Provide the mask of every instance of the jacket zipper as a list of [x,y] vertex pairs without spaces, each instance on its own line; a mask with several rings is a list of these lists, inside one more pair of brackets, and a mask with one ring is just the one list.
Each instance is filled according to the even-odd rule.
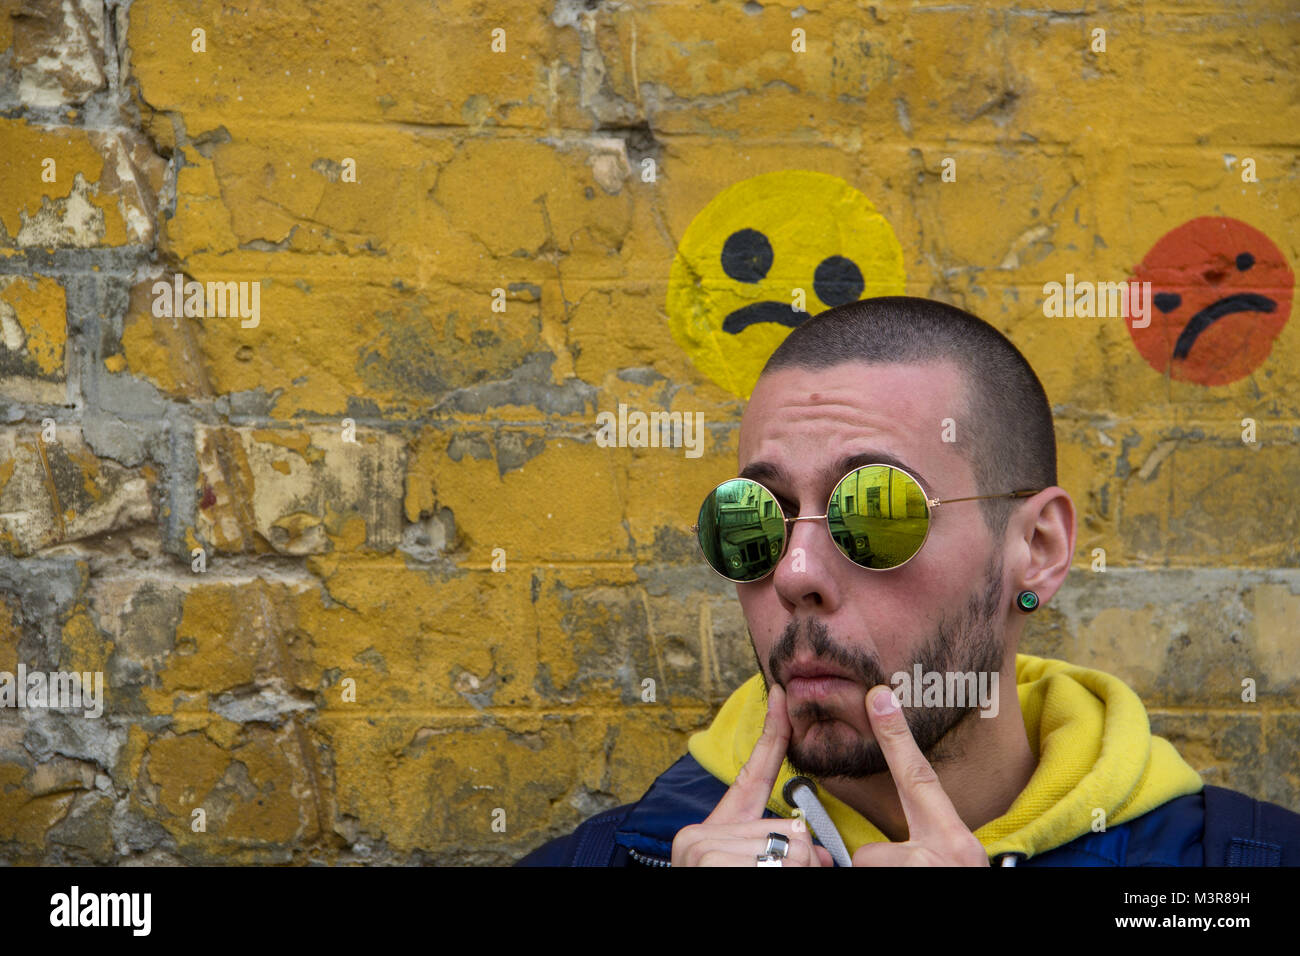
[[640,853],[634,849],[628,847],[630,856],[637,862],[643,865],[654,867],[671,867],[670,861]]

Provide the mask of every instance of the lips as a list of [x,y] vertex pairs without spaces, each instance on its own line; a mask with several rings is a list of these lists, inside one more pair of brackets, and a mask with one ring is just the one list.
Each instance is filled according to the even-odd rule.
[[846,671],[833,665],[813,660],[797,661],[788,668],[783,685],[788,695],[795,698],[804,698],[818,700],[860,689],[858,680]]
[[797,679],[834,678],[849,680],[855,680],[854,675],[831,664],[813,660],[803,660],[792,663],[786,672],[785,681]]

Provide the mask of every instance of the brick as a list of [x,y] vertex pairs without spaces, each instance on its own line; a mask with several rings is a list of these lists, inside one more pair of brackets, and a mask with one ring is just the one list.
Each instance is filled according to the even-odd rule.
[[[295,278],[233,269],[230,263],[216,271],[186,272],[183,282],[260,281],[260,320],[256,328],[243,328],[241,318],[154,317],[152,310],[154,276],[133,286],[121,340],[127,370],[174,397],[194,398],[230,395],[242,400],[261,395],[269,416],[288,420],[300,415],[362,418],[380,408],[387,419],[426,418],[443,400],[457,401],[457,389],[472,390],[458,400],[473,405],[476,392],[520,393],[520,405],[546,401],[547,393],[574,393],[574,382],[555,383],[533,292],[511,286],[516,277],[509,273],[488,277],[480,288],[464,289],[435,283],[424,291],[332,278]],[[492,288],[508,289],[508,314],[491,312]],[[544,407],[531,412],[539,421],[550,409]]]
[[[48,131],[19,120],[0,120],[0,136],[5,144],[0,160],[0,248],[93,248],[152,242],[165,162],[151,151],[142,135],[130,131],[98,132],[66,127]],[[46,160],[53,160],[54,182],[45,182]]]
[[89,538],[110,531],[127,529],[154,518],[153,489],[155,479],[150,468],[126,468],[111,460],[97,457],[83,441],[79,425],[56,424],[54,443],[45,443],[41,437],[44,426],[0,429],[0,547],[6,553],[21,557],[58,544]]
[[[298,260],[310,275],[322,256],[352,259],[354,274],[379,278],[404,275],[409,281],[423,263],[415,254],[424,243],[421,185],[432,177],[425,169],[444,165],[453,155],[455,145],[428,133],[344,131],[334,124],[316,130],[260,124],[240,128],[237,140],[228,133],[206,147],[179,175],[177,215],[166,220],[160,242],[162,251],[195,266],[240,250],[275,254],[244,258],[272,263],[280,273]],[[354,182],[344,177],[343,160],[353,160]]]
[[398,438],[376,430],[356,428],[355,443],[345,441],[343,425],[329,428],[292,429],[200,427],[195,431],[200,470],[197,532],[218,551],[228,553],[253,550],[302,555],[322,553],[339,548],[391,551],[401,538],[401,482],[404,469],[403,442]]
[[[547,65],[554,61],[557,33],[549,22],[551,6],[539,3],[512,8],[510,16],[484,19],[463,6],[448,10],[412,8],[399,18],[376,17],[345,3],[330,3],[306,30],[298,17],[268,0],[257,0],[245,8],[218,9],[193,0],[178,5],[149,0],[131,8],[132,77],[140,84],[144,99],[159,110],[176,110],[190,117],[190,129],[209,129],[267,116],[300,122],[383,118],[387,123],[539,125],[545,121],[544,91]],[[506,28],[507,51],[493,54],[491,29]],[[192,30],[206,30],[206,53],[192,53]]]
[[[260,862],[289,862],[294,845],[320,835],[314,756],[302,751],[303,735],[293,725],[280,728],[248,727],[239,743],[226,749],[199,732],[179,734],[164,732],[149,741],[141,757],[137,784],[133,789],[133,804],[137,812],[161,825],[176,842],[182,855],[192,863],[225,861]],[[206,831],[193,831],[193,811],[202,807],[206,815]]]
[[[1269,4],[1247,10],[1227,10],[1209,5],[1191,17],[1169,9],[1141,16],[1141,59],[1131,58],[1127,64],[1133,72],[1144,78],[1177,77],[1177,96],[1158,82],[1132,82],[1128,85],[1129,101],[1122,117],[1142,117],[1142,137],[1149,143],[1272,143],[1275,130],[1300,127],[1300,104],[1286,94],[1286,74],[1295,70],[1296,52],[1287,40],[1295,12],[1284,4]],[[1225,45],[1214,41],[1216,36],[1236,36],[1238,41]],[[1202,64],[1213,64],[1211,69],[1201,69]]]
[[271,581],[254,577],[222,578],[215,572],[199,574],[187,570],[151,576],[101,577],[91,586],[90,603],[96,622],[112,652],[103,666],[108,694],[107,710],[141,719],[157,713],[202,726],[220,716],[236,724],[255,720],[277,725],[292,716],[312,708],[323,678],[312,662],[312,646],[298,627],[299,604],[309,600],[321,601],[321,592],[310,579]]
[[[537,427],[511,429],[509,435],[486,425],[480,428],[464,428],[452,434],[439,430],[426,432],[419,441],[434,443],[434,452],[415,450],[421,464],[420,481],[432,486],[435,509],[447,508],[453,513],[458,535],[473,545],[475,560],[490,564],[492,548],[504,547],[510,560],[522,563],[561,561],[627,561],[630,556],[628,531],[609,516],[621,514],[625,495],[610,467],[610,449],[598,448],[592,440],[552,437]],[[518,493],[522,488],[545,488],[545,495]]]
[[24,788],[26,768],[0,758],[0,842],[17,845],[19,859],[35,860],[46,846],[47,832],[63,818],[74,798],[74,794],[66,791],[34,795]]
[[[305,596],[299,603],[295,628],[311,636],[312,662],[323,676],[322,708],[329,713],[356,714],[459,712],[467,717],[501,708],[535,706],[543,699],[535,682],[539,620],[531,599],[531,575],[526,565],[507,562],[505,574],[482,570],[454,574],[439,566],[346,556],[321,558],[315,567],[331,602]],[[354,681],[355,701],[344,700],[343,680]]]
[[1300,520],[1283,497],[1267,490],[1285,486],[1295,473],[1298,452],[1294,438],[1277,428],[1259,432],[1257,444],[1242,443],[1240,421],[1228,420],[1216,427],[1165,428],[1145,436],[1120,459],[1119,532],[1132,561],[1166,566],[1229,565],[1252,567],[1294,567],[1299,556]]
[[44,277],[0,277],[0,395],[19,401],[60,405],[67,400],[66,341],[66,296],[63,288],[57,281]]
[[106,44],[105,6],[92,0],[71,0],[56,7],[52,5],[26,4],[13,18],[13,66],[20,74],[19,95],[25,106],[48,107],[84,103],[90,95],[107,87],[103,52]]

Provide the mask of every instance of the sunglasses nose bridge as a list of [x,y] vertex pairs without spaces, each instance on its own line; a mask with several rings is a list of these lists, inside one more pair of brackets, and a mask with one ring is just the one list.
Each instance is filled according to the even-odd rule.
[[[782,556],[783,559],[790,554],[793,548],[792,542],[797,523],[802,522],[813,522],[821,525],[823,529],[828,529],[826,514],[792,517],[786,517],[786,538]],[[814,528],[813,535],[817,533]]]
[[798,522],[805,521],[824,522],[828,519],[826,514],[821,515],[801,516],[787,519],[788,526],[787,531],[788,535],[793,535],[793,525]]

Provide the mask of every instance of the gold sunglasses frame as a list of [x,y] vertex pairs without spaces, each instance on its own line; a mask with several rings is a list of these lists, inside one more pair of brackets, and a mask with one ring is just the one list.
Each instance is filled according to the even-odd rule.
[[[781,548],[770,569],[761,576],[748,580],[737,580],[718,571],[709,560],[699,539],[699,524],[690,525],[700,552],[710,570],[727,581],[737,584],[752,584],[763,580],[772,575],[784,557],[793,533],[793,525],[800,521],[823,521],[836,551],[855,568],[880,573],[894,571],[903,567],[919,554],[927,542],[933,525],[931,510],[950,503],[981,500],[1028,498],[1046,489],[1025,489],[1006,493],[942,499],[930,497],[924,485],[908,471],[895,465],[879,462],[860,465],[850,470],[837,481],[828,498],[826,513],[821,515],[789,517],[781,506],[779,498],[771,490],[757,480],[740,476],[720,482],[705,497],[704,502],[723,486],[739,479],[752,482],[768,494],[781,512],[783,520],[783,538]],[[829,524],[829,507],[841,485],[855,472],[871,467],[881,467],[900,472],[914,483],[921,492],[927,506],[927,522],[925,535],[916,550],[903,562],[888,568],[870,568],[859,564],[847,555],[835,540]]]

